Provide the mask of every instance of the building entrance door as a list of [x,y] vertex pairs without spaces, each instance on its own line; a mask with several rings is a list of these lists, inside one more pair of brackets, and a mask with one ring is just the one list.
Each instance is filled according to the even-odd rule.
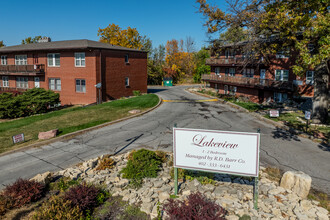
[[34,77],[35,87],[36,88],[40,88],[40,78],[38,77]]

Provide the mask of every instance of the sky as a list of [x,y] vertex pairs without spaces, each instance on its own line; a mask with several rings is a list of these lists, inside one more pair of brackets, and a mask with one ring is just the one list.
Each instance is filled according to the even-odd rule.
[[[136,28],[141,35],[145,35],[150,38],[154,48],[161,44],[165,45],[168,40],[175,39],[179,40],[184,39],[188,36],[192,37],[196,43],[195,49],[199,50],[202,46],[207,45],[208,38],[206,32],[206,27],[203,26],[205,19],[198,11],[198,4],[193,0],[128,0],[124,1],[104,0],[57,0],[53,1],[45,0],[41,1],[37,0],[29,1],[15,0],[1,1],[1,17],[0,40],[3,40],[5,45],[9,46],[21,44],[22,39],[39,35],[51,37],[52,41],[70,40],[79,39],[99,40],[97,33],[99,28],[104,28],[113,23],[125,29],[129,26],[132,28]],[[216,3],[220,8],[224,8],[224,0],[216,1]]]

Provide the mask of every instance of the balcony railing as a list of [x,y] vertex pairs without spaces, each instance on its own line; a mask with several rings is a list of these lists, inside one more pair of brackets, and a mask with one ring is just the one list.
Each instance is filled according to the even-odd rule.
[[43,75],[45,70],[45,65],[43,64],[36,64],[34,65],[0,65],[0,75],[31,75],[29,76]]
[[267,79],[254,78],[244,77],[227,76],[223,76],[203,74],[202,76],[202,80],[204,81],[208,81],[226,83],[234,85],[241,85],[247,87],[266,88],[273,89],[288,90],[293,91],[294,87],[293,82],[287,81],[278,81]]
[[27,88],[22,88],[6,87],[0,87],[0,93],[6,92],[15,93],[22,93],[28,90]]
[[242,57],[236,57],[232,58],[207,58],[206,61],[206,65],[242,65],[246,63],[255,64],[259,64],[263,62],[263,60],[262,58],[258,59],[246,59]]

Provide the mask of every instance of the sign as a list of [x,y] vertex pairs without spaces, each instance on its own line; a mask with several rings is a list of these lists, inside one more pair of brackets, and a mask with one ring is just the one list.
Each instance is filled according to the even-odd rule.
[[12,136],[13,142],[15,144],[21,142],[25,141],[24,140],[24,133],[20,133],[22,134],[18,134],[14,136]]
[[306,120],[310,120],[311,118],[311,112],[307,111],[305,111],[305,118]]
[[272,117],[279,117],[279,111],[277,110],[270,110],[269,114],[271,118]]
[[237,175],[258,177],[259,169],[259,158],[260,134],[258,133],[235,132],[227,131],[203,130],[196,129],[174,128],[173,137],[174,167],[178,168],[198,170],[231,174]]

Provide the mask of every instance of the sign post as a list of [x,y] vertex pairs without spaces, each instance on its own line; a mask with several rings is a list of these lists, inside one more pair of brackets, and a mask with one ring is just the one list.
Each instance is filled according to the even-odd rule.
[[306,123],[306,134],[308,131],[308,125],[309,121],[311,118],[311,112],[307,111],[305,111],[305,119],[307,120]]
[[[257,210],[258,210],[258,180],[259,176],[257,177],[255,177],[254,180],[254,191],[253,189],[254,195],[254,209]],[[261,134],[260,133],[260,128],[258,128],[257,131],[257,133]]]
[[258,185],[259,169],[260,135],[260,129],[257,133],[237,132],[227,131],[205,130],[182,128],[173,127],[173,160],[174,164],[175,192],[177,195],[177,168],[229,174],[240,176],[244,176],[255,177],[254,186],[254,208],[257,209],[258,203]]
[[[176,167],[174,167],[174,182],[175,196],[177,196],[178,192],[178,168]],[[178,127],[177,126],[176,122],[174,125],[174,128]]]

